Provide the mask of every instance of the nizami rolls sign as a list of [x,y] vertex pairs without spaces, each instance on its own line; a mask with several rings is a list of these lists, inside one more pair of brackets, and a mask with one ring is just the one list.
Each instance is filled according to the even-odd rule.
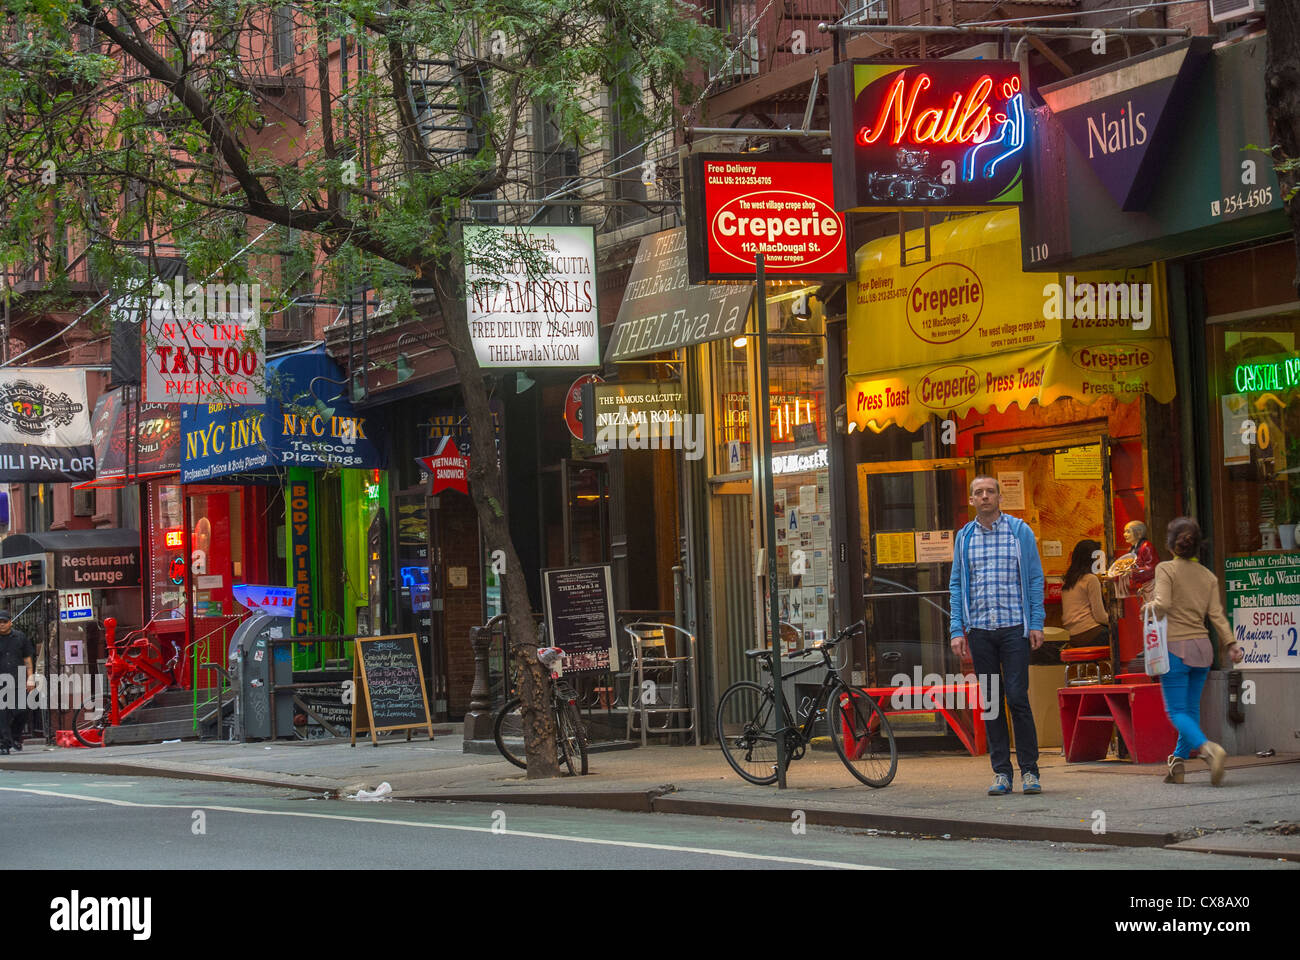
[[467,316],[478,363],[482,367],[591,367],[600,365],[594,228],[588,227],[527,227],[467,226],[464,230],[466,256]]
[[1027,127],[1019,64],[1013,61],[956,60],[897,63],[870,61],[845,62],[830,68],[829,77],[836,209],[843,210],[882,207],[934,206],[939,207],[1016,203],[1023,199],[1022,163]]
[[802,158],[752,158],[746,155],[695,155],[689,192],[690,278],[693,283],[710,280],[753,280],[759,253],[763,255],[766,275],[785,278],[824,279],[843,277],[848,271],[848,245],[843,217],[834,209],[831,164],[826,160]]

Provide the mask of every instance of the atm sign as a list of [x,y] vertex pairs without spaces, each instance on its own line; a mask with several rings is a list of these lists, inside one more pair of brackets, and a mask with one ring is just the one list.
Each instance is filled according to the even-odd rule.
[[78,621],[94,619],[91,591],[87,590],[60,590],[58,602],[59,617],[61,621]]

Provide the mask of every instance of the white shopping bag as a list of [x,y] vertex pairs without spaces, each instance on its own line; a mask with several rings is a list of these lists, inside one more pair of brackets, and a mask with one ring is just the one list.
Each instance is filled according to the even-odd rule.
[[1169,669],[1169,659],[1167,641],[1167,619],[1164,617],[1156,618],[1153,604],[1144,604],[1143,609],[1143,642],[1145,665],[1145,672],[1152,677],[1164,675]]

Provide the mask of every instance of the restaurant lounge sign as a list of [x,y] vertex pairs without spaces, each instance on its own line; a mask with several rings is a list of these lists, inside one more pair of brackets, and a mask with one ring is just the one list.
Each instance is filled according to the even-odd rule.
[[1019,64],[1014,61],[956,60],[917,62],[854,61],[832,66],[829,76],[836,209],[979,206],[1018,203],[1023,199],[1022,163],[1027,127]]
[[770,278],[809,279],[838,279],[849,271],[849,247],[843,216],[835,211],[831,164],[826,160],[801,157],[758,158],[747,155],[698,154],[693,157],[692,176],[687,191],[691,282],[753,280],[758,255],[763,254],[765,274]]

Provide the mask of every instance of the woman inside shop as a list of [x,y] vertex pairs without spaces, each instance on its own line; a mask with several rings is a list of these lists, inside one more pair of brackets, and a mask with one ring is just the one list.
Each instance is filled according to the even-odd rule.
[[1062,625],[1069,633],[1068,646],[1075,647],[1109,644],[1109,616],[1103,600],[1100,580],[1091,570],[1101,548],[1098,541],[1086,539],[1078,542],[1071,555],[1071,560],[1062,585]]
[[1222,608],[1217,577],[1197,560],[1203,539],[1199,524],[1189,517],[1173,519],[1167,530],[1167,544],[1175,559],[1157,564],[1154,582],[1154,605],[1156,617],[1167,617],[1168,671],[1161,678],[1161,690],[1170,721],[1179,734],[1173,755],[1169,756],[1166,783],[1183,783],[1184,764],[1194,749],[1210,765],[1212,785],[1218,786],[1223,780],[1226,753],[1223,747],[1209,740],[1199,726],[1201,694],[1214,656],[1206,624],[1207,618],[1219,637],[1223,649],[1235,664],[1242,661],[1245,651],[1236,643]]

